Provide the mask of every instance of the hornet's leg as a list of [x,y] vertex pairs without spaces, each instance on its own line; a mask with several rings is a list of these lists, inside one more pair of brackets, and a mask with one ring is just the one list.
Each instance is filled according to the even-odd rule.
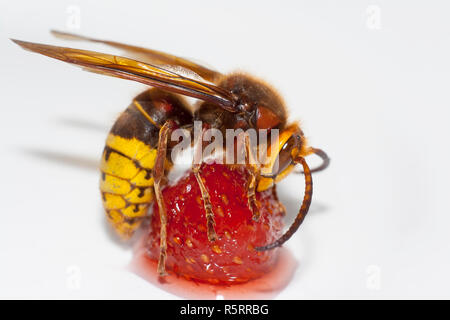
[[192,170],[197,180],[202,196],[206,215],[207,225],[207,232],[208,240],[212,242],[216,240],[217,236],[215,230],[214,214],[213,212],[209,194],[205,186],[201,177],[202,153],[203,135],[204,129],[201,134],[197,136],[197,141],[194,141],[194,157],[192,165]]
[[253,220],[258,221],[260,217],[259,206],[257,202],[255,192],[256,186],[256,182],[259,176],[260,172],[260,165],[256,162],[256,158],[250,143],[250,138],[248,134],[245,134],[244,138],[244,142],[246,158],[246,168],[249,174],[249,179],[247,187],[248,189],[247,195],[248,197],[248,206],[252,212]]
[[170,134],[173,129],[175,124],[171,121],[166,121],[159,131],[159,138],[155,163],[153,168],[154,188],[160,215],[160,255],[158,263],[158,272],[160,276],[166,275],[165,265],[167,245],[167,218],[166,209],[161,191],[161,182],[164,175],[164,166],[166,158],[168,141]]

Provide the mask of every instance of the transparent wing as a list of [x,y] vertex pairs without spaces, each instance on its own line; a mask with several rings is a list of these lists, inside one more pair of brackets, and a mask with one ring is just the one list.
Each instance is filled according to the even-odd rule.
[[80,66],[87,70],[107,75],[139,82],[151,86],[160,88],[164,90],[189,96],[216,104],[232,112],[235,112],[233,98],[230,92],[214,85],[192,79],[154,65],[123,57],[91,51],[34,43],[10,39],[23,48],[49,57]]
[[156,50],[130,45],[117,42],[114,41],[102,40],[69,33],[51,30],[51,33],[56,37],[68,40],[75,40],[86,41],[104,44],[120,49],[125,51],[126,55],[141,61],[149,63],[153,65],[165,65],[180,66],[194,72],[204,79],[213,83],[216,83],[221,76],[219,72],[213,70],[189,60]]

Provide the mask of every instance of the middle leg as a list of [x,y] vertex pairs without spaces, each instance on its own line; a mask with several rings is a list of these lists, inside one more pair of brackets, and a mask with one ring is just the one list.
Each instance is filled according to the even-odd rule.
[[209,194],[203,181],[201,175],[201,168],[203,157],[202,153],[203,137],[205,130],[202,130],[202,133],[198,136],[196,141],[194,141],[194,158],[192,164],[192,170],[195,176],[201,192],[203,200],[207,223],[207,232],[208,240],[212,242],[216,240],[217,236],[215,231],[215,227],[214,214],[213,212]]
[[259,205],[256,199],[256,195],[255,193],[257,180],[259,176],[260,172],[260,165],[256,162],[256,158],[250,142],[250,136],[245,132],[244,139],[244,145],[246,157],[245,156],[246,163],[245,165],[249,175],[249,179],[247,187],[248,187],[247,195],[248,199],[248,206],[252,212],[252,216],[254,221],[258,221],[260,217]]

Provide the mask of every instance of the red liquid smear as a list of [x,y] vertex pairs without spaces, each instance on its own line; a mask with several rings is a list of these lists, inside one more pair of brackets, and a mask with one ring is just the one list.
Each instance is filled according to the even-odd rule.
[[226,285],[215,285],[190,281],[172,274],[163,278],[159,277],[157,271],[157,262],[149,258],[147,254],[147,249],[143,247],[141,241],[134,253],[134,257],[129,267],[134,273],[161,289],[182,298],[191,299],[230,299],[248,299],[252,300],[261,299],[272,299],[287,286],[293,276],[294,272],[297,267],[297,262],[287,248],[279,248],[279,255],[275,266],[272,271],[262,277],[240,284]]

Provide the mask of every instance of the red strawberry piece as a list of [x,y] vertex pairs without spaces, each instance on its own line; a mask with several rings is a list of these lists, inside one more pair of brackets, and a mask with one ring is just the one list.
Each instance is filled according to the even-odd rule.
[[[167,271],[191,280],[216,284],[242,283],[259,277],[269,272],[275,265],[278,254],[278,249],[258,253],[254,248],[271,243],[282,234],[284,208],[277,198],[274,188],[263,191],[256,194],[261,214],[259,221],[253,221],[251,212],[248,206],[247,189],[248,174],[242,166],[232,168],[228,166],[219,164],[205,164],[202,168],[201,174],[210,195],[215,217],[215,229],[219,239],[214,242],[208,241],[207,237],[205,213],[199,187],[193,173],[189,173],[174,185],[166,187],[163,191],[163,196],[167,209],[167,254],[166,267]],[[151,259],[157,260],[159,256],[159,238],[160,222],[158,207],[155,203],[152,217],[148,245],[149,255]]]

